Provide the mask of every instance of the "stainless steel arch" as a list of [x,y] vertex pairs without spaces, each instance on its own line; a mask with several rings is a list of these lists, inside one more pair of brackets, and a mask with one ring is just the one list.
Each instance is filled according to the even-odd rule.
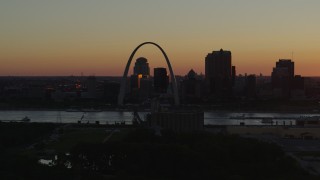
[[133,58],[138,49],[142,47],[143,45],[150,44],[155,46],[160,49],[160,50],[165,58],[166,61],[169,68],[171,79],[173,87],[174,99],[175,105],[179,105],[179,99],[177,85],[174,73],[168,57],[162,48],[157,44],[153,42],[144,42],[135,48],[133,52],[131,54],[127,63],[123,76],[121,83],[120,91],[118,97],[118,105],[123,105],[123,101],[125,94],[126,85],[127,77],[130,65]]

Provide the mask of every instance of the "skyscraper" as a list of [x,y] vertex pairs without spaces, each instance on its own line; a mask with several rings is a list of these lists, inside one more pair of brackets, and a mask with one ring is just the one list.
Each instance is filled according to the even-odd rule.
[[159,68],[154,68],[154,89],[156,93],[166,93],[169,83],[169,76],[167,74],[166,68],[158,67]]
[[135,63],[134,70],[134,74],[137,75],[142,74],[144,76],[149,76],[150,74],[150,72],[149,63],[148,63],[146,58],[142,57],[141,57],[137,59]]
[[272,87],[275,88],[281,88],[290,89],[290,82],[293,80],[294,76],[294,62],[293,62],[289,59],[279,59],[278,63],[277,61],[276,63],[276,67],[273,68],[272,75]]
[[[229,51],[225,51],[221,48],[220,51],[212,51],[214,52],[208,54],[205,59],[205,73],[206,81],[208,82],[210,93],[212,93],[218,95],[223,95],[221,94],[230,95],[232,92],[232,71],[231,56],[231,52]],[[235,72],[235,67],[234,70]]]
[[146,58],[142,57],[138,57],[140,58],[136,59],[135,65],[133,71],[134,71],[133,76],[132,74],[130,80],[131,88],[131,92],[134,89],[139,89],[140,87],[140,80],[143,78],[149,78],[150,72],[149,63],[148,63]]
[[291,96],[291,91],[294,89],[303,89],[303,84],[304,82],[302,77],[300,76],[295,77],[294,70],[294,62],[289,59],[279,59],[278,63],[277,61],[276,63],[276,67],[274,67],[271,76],[272,83],[272,87],[274,92],[274,95],[287,98]]
[[291,61],[291,59],[279,59],[278,63],[277,61],[276,64],[276,68],[285,68],[287,69],[289,78],[292,78],[290,79],[294,78],[294,63],[295,62]]
[[222,49],[219,50],[221,51],[213,51],[213,52],[208,54],[205,59],[205,75],[207,79],[221,77],[227,78],[231,79],[231,52],[229,51],[225,51]]

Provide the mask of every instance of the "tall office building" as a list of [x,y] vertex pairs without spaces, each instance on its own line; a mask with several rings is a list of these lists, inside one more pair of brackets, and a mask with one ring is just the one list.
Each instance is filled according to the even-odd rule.
[[133,75],[131,75],[130,82],[131,86],[131,91],[135,89],[139,89],[140,87],[140,82],[142,78],[149,78],[150,72],[149,63],[148,63],[146,58],[143,57],[139,57],[141,58],[136,59],[135,65],[133,71]]
[[169,76],[167,74],[166,68],[162,68],[160,67],[158,68],[154,68],[154,89],[156,93],[166,93],[167,91],[167,90],[169,83]]
[[149,76],[150,74],[150,72],[149,63],[148,63],[146,58],[142,57],[141,57],[137,59],[135,63],[134,70],[134,75],[137,75],[142,74],[144,76]]
[[231,52],[229,51],[225,51],[222,49],[219,50],[221,51],[213,51],[213,52],[208,54],[205,59],[205,75],[206,79],[215,78],[220,77],[227,78],[231,79]]
[[235,73],[235,68],[236,67],[232,68],[231,59],[231,51],[225,51],[221,48],[220,51],[212,51],[214,52],[208,54],[205,59],[205,77],[207,82],[208,82],[210,93],[212,93],[218,95],[230,95],[232,92],[232,79],[233,81],[232,69]]
[[276,68],[285,68],[287,69],[289,78],[293,79],[294,77],[294,62],[289,59],[279,59],[278,63],[277,61],[276,64]]
[[274,67],[271,75],[272,85],[275,97],[276,96],[288,98],[291,97],[293,89],[294,90],[304,90],[304,80],[305,79],[300,76],[295,76],[294,71],[294,62],[289,59],[279,59],[278,63],[277,61],[276,63],[276,67]]
[[288,59],[281,59],[277,62],[276,63],[276,67],[274,67],[271,75],[272,81],[272,85],[273,89],[280,88],[278,89],[283,89],[283,91],[286,91],[282,93],[289,93],[290,89],[291,83],[294,77],[294,62]]

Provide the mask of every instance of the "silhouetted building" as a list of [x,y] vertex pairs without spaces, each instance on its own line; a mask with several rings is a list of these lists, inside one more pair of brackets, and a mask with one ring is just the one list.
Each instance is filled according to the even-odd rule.
[[26,97],[33,99],[43,99],[45,96],[45,88],[43,84],[39,83],[33,83],[29,85],[28,90],[28,96]]
[[273,70],[271,78],[272,82],[272,86],[274,95],[278,97],[288,98],[292,97],[294,91],[294,96],[298,96],[302,97],[304,93],[304,80],[305,79],[300,76],[295,76],[294,71],[294,62],[289,59],[280,59],[277,63],[276,61],[276,66]]
[[234,66],[232,66],[232,86],[236,85],[235,84],[236,74],[236,67]]
[[[95,76],[89,76],[86,81],[87,92],[82,94],[83,99],[84,98],[88,98],[90,99],[92,98],[96,98],[97,88],[97,80]],[[73,92],[72,90],[71,92]]]
[[278,63],[277,61],[276,64],[276,68],[287,68],[288,72],[288,74],[289,78],[293,79],[295,74],[294,73],[294,62],[289,59],[279,59]]
[[205,59],[205,74],[206,80],[209,86],[210,93],[221,96],[222,95],[227,95],[227,96],[231,95],[232,91],[233,78],[232,69],[234,69],[234,74],[235,72],[235,68],[232,68],[231,61],[231,52],[229,51],[225,51],[222,49],[219,51],[212,51],[214,52],[208,54]]
[[138,89],[139,87],[139,75],[135,74],[133,75],[131,75],[130,78],[130,87],[131,91],[135,89]]
[[221,77],[227,78],[231,79],[231,52],[229,51],[223,51],[222,49],[219,51],[214,51],[206,56],[205,63],[205,73],[206,79]]
[[130,100],[133,102],[140,102],[148,98],[151,92],[152,86],[152,82],[150,78],[149,79],[150,74],[150,70],[149,65],[146,58],[142,57],[141,57],[136,60],[135,65],[133,71],[134,72],[132,76],[131,74],[130,81]]
[[139,96],[140,100],[141,101],[146,100],[151,95],[152,91],[152,82],[151,78],[143,77],[140,80]]
[[[120,84],[115,82],[116,86],[106,85],[104,79],[112,79],[112,81],[116,81],[119,79],[116,77],[98,77],[90,76],[86,78],[73,76],[69,76],[67,77],[22,77],[6,78],[6,86],[1,88],[0,84],[0,98],[11,99],[16,99],[33,100],[29,102],[33,102],[35,100],[51,100],[56,102],[71,101],[77,100],[78,101],[104,101],[105,103],[107,97],[108,103],[111,98],[116,97],[118,93],[115,93],[116,89],[119,88]],[[0,81],[4,78],[0,78]]]
[[246,97],[251,98],[255,98],[256,96],[256,76],[254,75],[248,75],[246,78],[245,87],[245,91]]
[[185,78],[185,79],[182,80],[181,85],[181,94],[182,100],[186,103],[193,103],[198,102],[201,100],[202,94],[202,80],[198,78],[196,73],[195,73],[193,69],[191,69]]
[[108,103],[112,103],[115,104],[117,103],[117,99],[120,89],[120,83],[112,81],[105,81],[104,84],[104,97]]
[[148,119],[147,120],[148,125],[154,128],[159,129],[170,129],[176,132],[186,132],[201,131],[203,130],[204,122],[204,115],[203,111],[195,110],[176,110],[172,109],[172,107],[163,108],[159,101],[155,99],[154,98],[151,104],[151,113]]
[[275,96],[273,96],[273,91],[271,81],[271,77],[269,76],[264,76],[261,74],[258,76],[256,76],[256,87],[257,97],[259,97],[259,99],[263,99],[268,100],[266,99],[271,99]]
[[169,76],[167,74],[166,68],[162,68],[158,67],[160,68],[154,68],[154,91],[157,93],[166,93],[167,91],[167,90],[169,83]]
[[320,101],[320,80],[319,78],[315,78],[307,77],[303,80],[305,81],[304,86],[305,84],[305,94],[308,98],[313,99],[319,99]]
[[144,76],[149,76],[150,74],[150,70],[149,65],[146,58],[142,57],[141,57],[137,59],[135,63],[134,70],[134,75],[137,75],[142,74]]
[[133,69],[133,75],[131,75],[130,80],[130,86],[131,90],[140,88],[140,79],[144,76],[149,76],[150,74],[149,64],[147,63],[147,59],[143,57],[141,57],[136,60],[135,65]]
[[170,129],[177,132],[184,132],[201,131],[203,130],[204,120],[204,113],[200,111],[194,111],[196,112],[188,111],[175,111],[173,112],[157,112],[151,113],[151,118],[148,123],[152,127],[159,127],[163,129]]
[[277,67],[273,68],[272,75],[272,86],[274,93],[275,96],[278,97],[284,97],[286,98],[290,97],[291,85],[292,80],[294,76],[293,74],[291,73],[295,71],[291,68],[294,68],[294,63],[289,60],[282,60],[280,59],[277,63],[276,61],[276,66]]
[[300,76],[301,75],[295,75],[295,76],[292,83],[291,97],[294,99],[305,99],[305,78]]
[[128,101],[132,103],[137,103],[139,100],[139,93],[140,83],[140,79],[142,76],[141,74],[137,75],[138,74],[134,74],[130,76],[130,92],[129,99]]
[[234,85],[233,90],[234,95],[240,97],[245,96],[245,92],[244,91],[246,83],[246,76],[244,76],[241,74],[239,74],[239,75],[235,77],[235,81]]
[[292,88],[295,89],[304,90],[304,77],[303,77],[300,75],[295,75],[294,80],[293,78]]

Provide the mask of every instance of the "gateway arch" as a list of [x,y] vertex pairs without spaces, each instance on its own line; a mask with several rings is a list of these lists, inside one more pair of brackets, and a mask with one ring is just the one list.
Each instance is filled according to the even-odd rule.
[[145,45],[150,44],[156,46],[162,53],[165,58],[166,61],[170,72],[171,80],[173,87],[174,99],[175,105],[179,105],[179,99],[177,85],[174,73],[168,57],[162,48],[157,44],[153,42],[144,42],[135,48],[133,52],[132,52],[126,65],[126,67],[122,78],[121,83],[120,91],[118,97],[118,105],[123,105],[123,101],[124,99],[126,86],[127,78],[128,73],[131,62],[135,54],[138,50],[140,48]]

